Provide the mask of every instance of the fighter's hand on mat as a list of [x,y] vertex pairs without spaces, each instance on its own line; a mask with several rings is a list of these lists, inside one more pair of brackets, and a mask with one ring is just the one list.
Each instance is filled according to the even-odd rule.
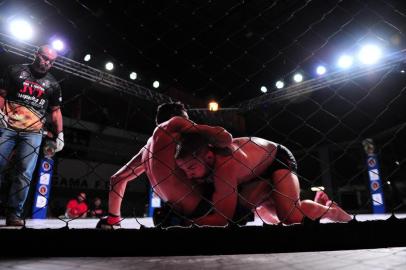
[[108,217],[104,217],[100,219],[96,226],[96,228],[106,230],[110,230],[122,228],[121,227],[120,221],[123,220],[118,216],[113,216],[109,215]]

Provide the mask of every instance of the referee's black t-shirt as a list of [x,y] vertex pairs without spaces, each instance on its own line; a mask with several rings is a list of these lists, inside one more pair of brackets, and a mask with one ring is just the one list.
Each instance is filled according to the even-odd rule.
[[32,71],[30,65],[26,64],[22,65],[17,65],[9,66],[2,81],[0,88],[6,90],[6,96],[5,113],[8,117],[8,126],[17,130],[33,131],[35,132],[41,129],[45,120],[45,115],[49,107],[60,106],[62,99],[60,86],[54,77],[49,73],[43,76],[41,76]]

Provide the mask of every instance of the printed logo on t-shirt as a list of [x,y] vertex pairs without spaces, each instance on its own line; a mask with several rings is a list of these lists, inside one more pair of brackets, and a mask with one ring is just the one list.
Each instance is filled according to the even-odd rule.
[[38,132],[41,129],[45,120],[45,115],[49,105],[56,106],[60,106],[59,98],[61,94],[59,85],[51,74],[47,74],[40,78],[35,77],[30,70],[29,66],[24,65],[9,66],[7,85],[7,96],[5,108],[5,112],[8,117],[8,126],[15,129]]
[[[29,131],[37,131],[41,129],[43,125],[40,117],[27,107],[21,105],[21,104],[10,102],[8,102],[8,108],[7,113],[9,117],[9,122],[10,126],[19,129],[23,129]],[[20,101],[20,102],[31,106],[34,108],[43,108],[46,102],[45,95],[45,88],[38,83],[27,80],[23,82],[22,88],[18,90],[17,97]]]
[[26,71],[22,71],[19,76],[20,79],[26,79],[31,75]]
[[45,91],[45,88],[39,84],[38,83],[27,80],[23,82],[23,88],[20,89],[18,94],[17,95],[17,96],[20,100],[36,109],[43,109],[46,102],[46,99],[44,95]]

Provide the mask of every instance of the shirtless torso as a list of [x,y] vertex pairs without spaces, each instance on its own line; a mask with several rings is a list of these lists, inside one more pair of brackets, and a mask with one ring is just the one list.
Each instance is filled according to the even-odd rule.
[[184,173],[176,166],[174,158],[176,143],[179,139],[182,133],[198,133],[211,138],[216,142],[217,146],[222,147],[231,143],[232,137],[224,128],[196,124],[184,117],[176,116],[167,121],[160,124],[155,130],[145,146],[124,166],[115,174],[111,178],[111,190],[109,193],[109,214],[114,215],[119,217],[121,204],[128,181],[132,181],[145,172],[155,193],[166,202],[170,203],[173,208],[181,214],[186,215],[191,214],[202,199],[201,192],[201,187],[191,180],[186,178]]
[[191,214],[201,200],[200,192],[198,188],[194,188],[194,182],[186,178],[181,170],[177,169],[174,159],[174,155],[176,146],[176,141],[179,140],[180,133],[172,131],[168,132],[169,126],[168,128],[169,122],[154,130],[153,136],[148,141],[143,152],[142,161],[144,168],[154,192],[163,200],[170,203],[176,210],[185,214]]
[[[215,149],[202,151],[197,155],[185,150],[176,161],[177,165],[183,170],[189,179],[197,179],[209,174],[214,186],[212,201],[214,212],[209,215],[196,219],[195,223],[199,225],[226,225],[234,216],[238,204],[250,209],[265,207],[268,213],[276,213],[280,221],[287,224],[300,222],[304,216],[314,219],[325,217],[335,221],[347,221],[351,219],[349,215],[330,200],[326,199],[323,203],[306,200],[300,201],[300,187],[297,175],[296,161],[291,153],[286,147],[267,140],[255,137],[234,138],[231,146],[233,150],[231,155],[218,154]],[[194,146],[192,138],[188,143],[197,148],[201,146]]]

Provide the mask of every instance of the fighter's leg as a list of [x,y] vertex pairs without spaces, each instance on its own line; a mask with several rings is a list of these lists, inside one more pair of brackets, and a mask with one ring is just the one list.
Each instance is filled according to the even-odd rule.
[[321,191],[317,191],[314,201],[315,202],[309,201],[302,201],[302,207],[307,207],[312,208],[314,203],[323,205],[324,206],[328,208],[326,213],[322,216],[322,218],[326,218],[333,221],[344,222],[350,221],[352,219],[351,215],[350,215],[340,207],[339,208],[338,204],[332,201],[325,192]]
[[315,202],[323,205],[326,205],[330,200],[328,196],[324,191],[320,190],[318,192],[317,190],[314,200]]
[[288,224],[301,222],[303,215],[313,220],[323,218],[327,218],[333,221],[340,221],[344,222],[352,219],[350,215],[348,214],[336,204],[328,199],[326,206],[311,200],[306,200],[300,201],[300,191],[299,182],[297,176],[289,170],[282,169],[274,172],[273,176],[273,180],[275,187],[273,198],[275,199],[275,203],[278,215],[282,222]]
[[255,209],[256,214],[261,220],[267,224],[278,224],[280,223],[273,200],[270,197],[270,199],[266,201],[259,206]]
[[301,207],[300,194],[300,190],[299,181],[297,177],[291,170],[287,169],[280,169],[275,171],[272,175],[272,180],[274,187],[272,194],[272,196],[275,202],[276,211],[280,221],[286,224],[299,223],[301,222],[304,216]]
[[242,206],[248,208],[252,208],[255,214],[264,222],[268,224],[276,224],[280,223],[275,208],[274,201],[271,196],[272,192],[272,187],[269,182],[265,179],[254,179],[251,181],[240,185],[239,190],[239,198],[238,203]]

